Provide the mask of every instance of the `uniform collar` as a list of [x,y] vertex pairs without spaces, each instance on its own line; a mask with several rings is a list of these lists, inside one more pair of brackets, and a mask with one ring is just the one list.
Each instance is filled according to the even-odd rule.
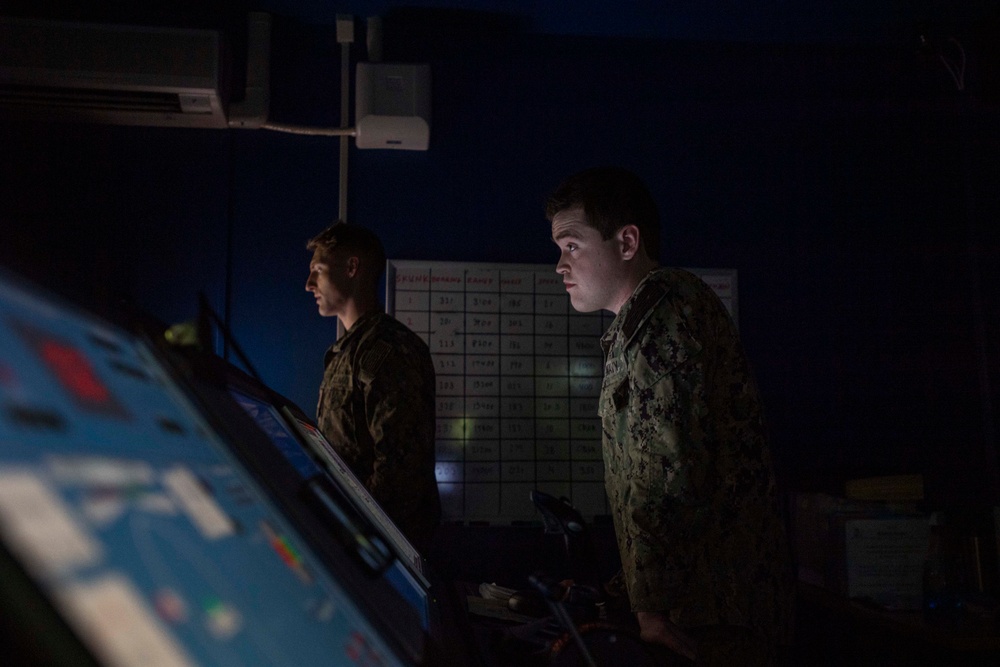
[[601,338],[601,345],[607,355],[616,337],[620,336],[621,346],[627,346],[635,335],[639,332],[651,313],[655,305],[665,296],[667,289],[657,277],[664,271],[665,267],[657,267],[646,274],[637,286],[630,297],[625,301],[608,330]]
[[343,346],[367,328],[383,313],[376,309],[366,313],[357,319],[352,327],[342,336],[329,347],[326,355],[327,361],[331,356],[340,352]]

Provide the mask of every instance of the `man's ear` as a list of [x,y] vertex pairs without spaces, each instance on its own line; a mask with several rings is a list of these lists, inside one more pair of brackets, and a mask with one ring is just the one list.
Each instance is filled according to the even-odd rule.
[[346,269],[348,277],[354,277],[357,275],[360,263],[358,256],[348,256],[346,264]]
[[626,225],[617,231],[617,236],[622,258],[626,260],[632,259],[639,252],[640,234],[637,225]]

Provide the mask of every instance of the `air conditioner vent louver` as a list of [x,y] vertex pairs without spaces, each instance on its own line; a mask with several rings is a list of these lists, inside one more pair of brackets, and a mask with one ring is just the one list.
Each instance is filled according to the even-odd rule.
[[51,88],[36,86],[0,85],[0,104],[28,108],[50,108],[136,112],[179,113],[183,112],[177,94],[155,92],[102,90],[63,88]]
[[226,113],[227,97],[221,82],[221,37],[216,31],[132,26],[62,23],[0,17],[0,116],[19,119],[94,122],[109,124],[228,128]]

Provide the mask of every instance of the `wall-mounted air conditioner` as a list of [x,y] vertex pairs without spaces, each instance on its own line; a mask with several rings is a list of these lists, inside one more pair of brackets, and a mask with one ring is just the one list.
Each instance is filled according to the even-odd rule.
[[221,34],[212,30],[69,23],[0,17],[0,114],[7,118],[78,121],[132,125],[227,128],[228,78],[223,66]]

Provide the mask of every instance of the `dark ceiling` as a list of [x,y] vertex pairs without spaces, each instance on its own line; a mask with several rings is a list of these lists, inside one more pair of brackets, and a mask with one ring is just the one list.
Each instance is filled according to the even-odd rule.
[[505,16],[528,32],[543,34],[630,37],[688,41],[774,43],[830,43],[877,42],[915,39],[921,34],[937,37],[959,36],[996,27],[1000,9],[996,0],[797,0],[760,0],[752,3],[744,0],[642,0],[615,2],[600,0],[504,0],[490,3],[480,0],[342,0],[334,3],[329,0],[154,0],[138,3],[128,0],[87,0],[71,4],[58,0],[7,0],[0,5],[0,13],[78,19],[206,22],[255,10],[318,25],[335,23],[337,14],[348,14],[358,18],[403,13],[429,16],[478,13]]

